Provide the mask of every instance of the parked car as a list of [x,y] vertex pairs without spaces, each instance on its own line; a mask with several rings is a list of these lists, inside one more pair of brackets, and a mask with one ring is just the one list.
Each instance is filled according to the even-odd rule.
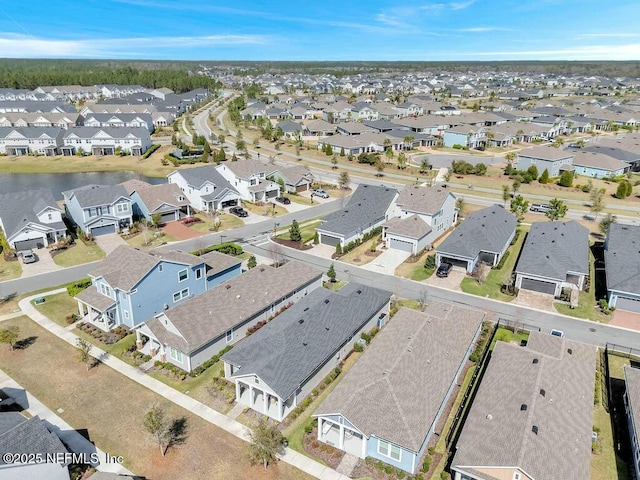
[[556,336],[562,338],[565,336],[564,332],[559,330],[553,329],[550,332],[550,333],[552,336]]
[[275,200],[283,204],[287,205],[291,203],[290,199],[288,197],[280,196],[279,197],[275,197]]
[[530,211],[535,212],[545,213],[549,211],[552,207],[548,204],[532,204],[530,207]]
[[442,278],[448,277],[449,274],[452,269],[453,265],[452,264],[447,262],[442,262],[439,266],[436,272],[436,276]]
[[325,190],[321,189],[316,189],[312,191],[311,196],[317,196],[321,198],[329,198],[329,195]]
[[229,211],[233,214],[239,217],[248,217],[248,212],[241,207],[237,206],[236,207],[232,207]]
[[38,260],[37,256],[35,254],[32,250],[26,250],[21,252],[22,259],[24,264],[28,264],[37,262]]

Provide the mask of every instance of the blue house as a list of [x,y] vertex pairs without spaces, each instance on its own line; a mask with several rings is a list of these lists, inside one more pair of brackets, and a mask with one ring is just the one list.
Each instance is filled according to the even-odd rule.
[[424,313],[404,308],[400,310],[375,338],[363,355],[314,413],[318,420],[317,436],[319,440],[360,458],[373,457],[412,474],[420,470],[422,458],[459,380],[463,375],[464,367],[480,332],[484,313],[473,309],[433,302]]
[[612,223],[608,229],[604,252],[606,280],[609,306],[622,310],[640,313],[640,254],[640,230],[640,226]]
[[89,275],[92,280],[92,286],[76,295],[80,314],[84,321],[90,322],[107,331],[119,325],[134,327],[169,308],[200,294],[241,273],[241,262],[233,257],[215,252],[211,252],[200,257],[180,251],[143,251],[127,246],[120,246],[114,251],[97,267]]
[[132,224],[132,203],[123,186],[119,185],[88,185],[77,189],[63,192],[66,217],[88,235],[96,236],[116,233]]

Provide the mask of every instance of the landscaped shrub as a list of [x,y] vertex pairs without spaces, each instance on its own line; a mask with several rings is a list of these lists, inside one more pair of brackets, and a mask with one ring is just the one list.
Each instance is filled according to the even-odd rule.
[[243,250],[241,246],[235,243],[220,243],[222,244],[213,245],[197,251],[191,253],[197,255],[202,255],[209,252],[214,251],[230,255],[235,256],[242,254]]
[[354,345],[353,350],[356,352],[362,352],[364,348],[363,347],[361,343],[357,342]]
[[187,217],[183,219],[182,222],[185,225],[189,225],[195,223],[199,223],[203,221],[198,217]]
[[187,372],[180,368],[168,362],[155,361],[154,366],[155,367],[160,369],[165,370],[173,374],[177,379],[181,380],[185,380],[187,376]]
[[143,159],[145,159],[149,157],[154,152],[161,147],[160,146],[159,144],[153,144],[142,156]]
[[208,360],[201,365],[190,371],[188,374],[191,377],[196,377],[215,364],[219,362],[220,358],[234,347],[232,345],[228,345],[217,354],[213,356]]
[[73,297],[90,286],[91,286],[92,282],[90,278],[85,278],[68,284],[66,288],[69,295]]
[[502,257],[499,263],[495,266],[493,268],[497,270],[501,270],[509,256],[510,252],[510,251],[507,250]]

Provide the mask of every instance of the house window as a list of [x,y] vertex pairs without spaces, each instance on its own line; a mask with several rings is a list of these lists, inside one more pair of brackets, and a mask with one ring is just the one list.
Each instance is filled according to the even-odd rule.
[[230,343],[233,339],[233,330],[230,330],[226,332],[226,343]]
[[125,310],[124,312],[123,310],[124,316],[125,319],[129,319],[129,312]]
[[187,288],[173,294],[173,301],[174,303],[179,301],[189,296],[189,289]]
[[107,285],[103,283],[101,283],[100,286],[101,293],[106,296],[109,296],[110,298],[111,294],[110,287]]
[[187,280],[188,278],[188,270],[186,269],[182,270],[178,273],[179,278],[179,282],[182,282]]
[[397,461],[399,462],[401,459],[401,449],[397,446],[385,441],[378,439],[378,453],[382,455]]
[[202,278],[202,268],[201,270],[200,268],[196,270],[196,279],[198,280]]
[[51,213],[48,213],[48,219],[51,220],[52,220],[53,217]]
[[129,211],[129,207],[127,203],[120,203],[116,205],[116,209],[117,213],[124,213]]
[[170,357],[175,361],[181,363],[183,363],[183,353],[180,351],[172,347],[170,347]]

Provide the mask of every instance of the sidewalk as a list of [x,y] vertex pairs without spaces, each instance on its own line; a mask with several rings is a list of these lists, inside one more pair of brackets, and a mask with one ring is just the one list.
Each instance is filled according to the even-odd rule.
[[[101,349],[94,347],[90,354],[104,364],[169,400],[212,424],[245,441],[250,441],[250,430],[239,422],[235,421],[190,397],[147,375],[136,368],[110,355]],[[66,291],[66,289],[59,289],[21,299],[19,303],[20,309],[34,321],[44,328],[75,347],[77,336],[49,319],[36,310],[31,302],[34,298],[58,294]],[[280,456],[281,460],[321,480],[350,480],[349,478],[315,461],[300,453],[287,448],[284,455]]]
[[32,416],[38,416],[46,425],[48,429],[59,437],[72,452],[85,454],[90,459],[92,454],[97,454],[99,458],[99,462],[93,465],[98,471],[115,473],[125,475],[132,475],[134,474],[117,462],[107,462],[105,453],[75,430],[56,414],[48,408],[11,378],[4,372],[0,369],[0,388],[18,404]]

